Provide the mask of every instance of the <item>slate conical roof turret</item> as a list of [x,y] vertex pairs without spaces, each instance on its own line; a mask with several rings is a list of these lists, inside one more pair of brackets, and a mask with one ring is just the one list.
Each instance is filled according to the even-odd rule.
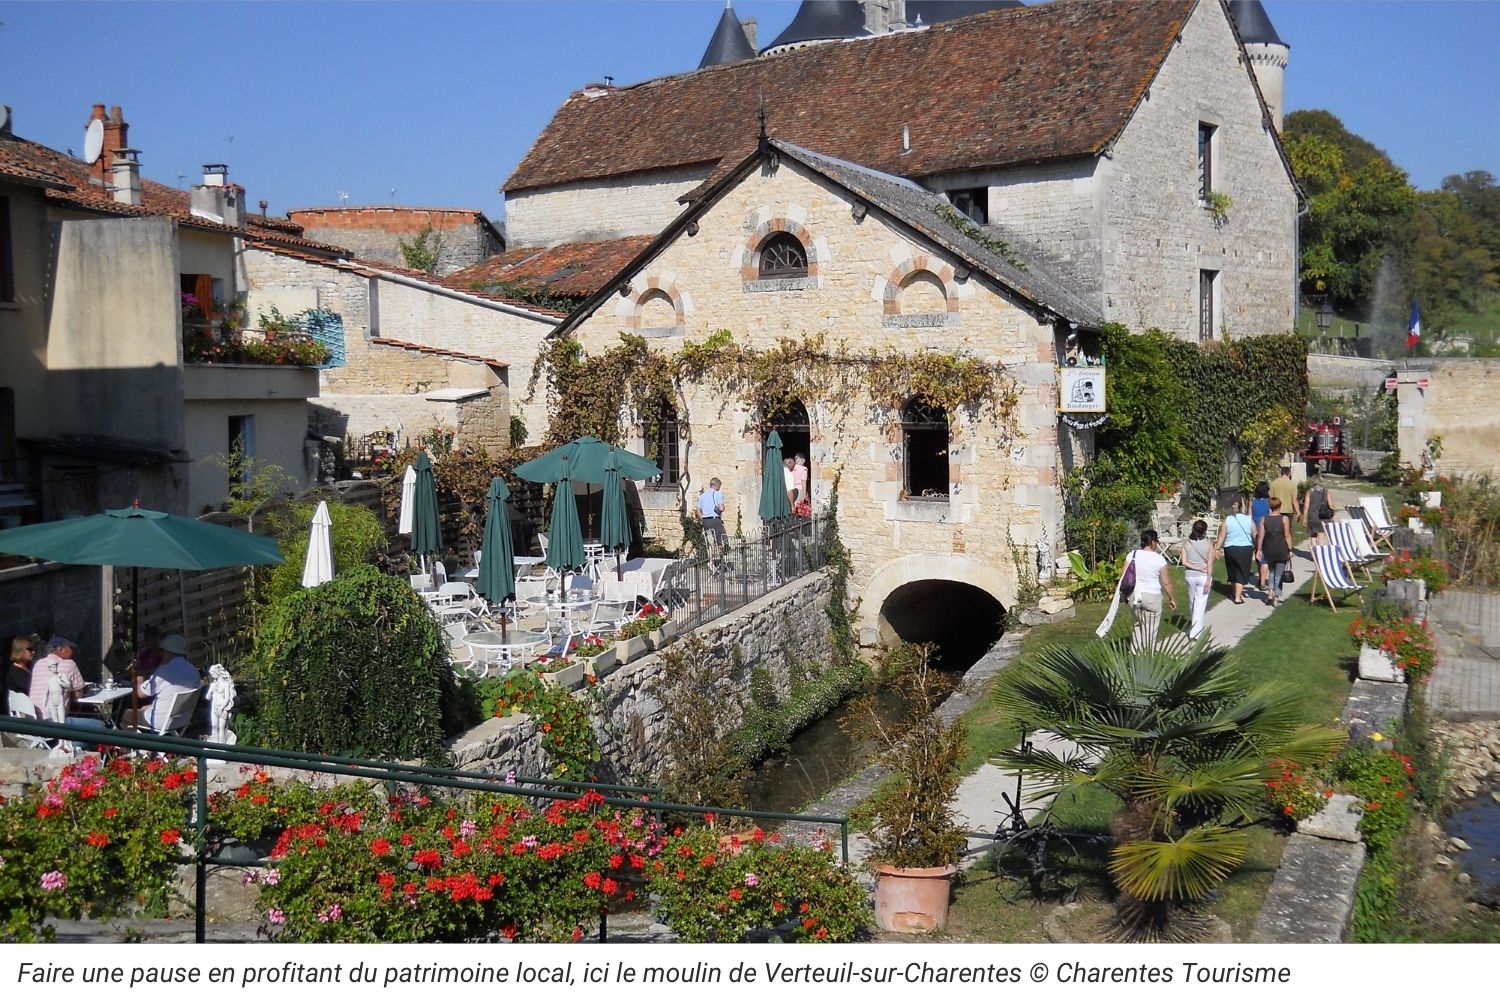
[[731,2],[727,0],[724,11],[699,65],[699,69],[755,58],[756,54],[747,37],[740,21],[733,10]]
[[1257,43],[1262,44],[1286,46],[1285,42],[1280,38],[1260,0],[1231,0],[1229,7],[1230,14],[1243,42],[1248,45]]
[[803,0],[793,20],[768,47],[766,51],[813,42],[866,36],[864,9],[858,0]]

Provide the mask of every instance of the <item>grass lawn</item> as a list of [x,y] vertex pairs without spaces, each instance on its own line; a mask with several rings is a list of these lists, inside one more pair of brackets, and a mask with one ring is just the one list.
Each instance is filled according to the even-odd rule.
[[[1324,603],[1313,605],[1302,593],[1288,600],[1240,641],[1234,652],[1251,683],[1273,681],[1291,685],[1303,694],[1298,703],[1307,722],[1330,723],[1338,719],[1349,690],[1356,654],[1346,632],[1358,606],[1356,597],[1347,597],[1335,613]],[[957,889],[947,939],[1023,942],[1046,940],[1041,923],[1058,899],[1034,900],[1018,891],[1014,880],[1000,878],[983,862],[969,872]],[[1252,928],[1285,845],[1285,834],[1266,823],[1250,827],[1247,860],[1224,885],[1210,909],[1231,925],[1237,939],[1244,940]],[[985,697],[963,716],[970,728],[969,747],[964,763],[965,773],[974,771],[996,752],[1016,744],[1020,727]],[[1078,605],[1075,619],[1035,628],[1025,634],[1017,661],[1009,669],[1024,669],[1027,659],[1048,645],[1078,646],[1095,640],[1094,631],[1108,609],[1105,603]],[[1091,790],[1058,800],[1053,819],[1064,828],[1086,832],[1104,832],[1117,803],[1107,792]],[[1082,898],[1109,899],[1110,892],[1102,857],[1085,860],[1074,881]],[[1110,638],[1128,635],[1129,614],[1120,614]],[[1221,562],[1216,570],[1215,601],[1227,593]],[[1168,627],[1182,629],[1186,624],[1185,611],[1168,617]],[[1180,605],[1185,605],[1180,574],[1176,580]]]

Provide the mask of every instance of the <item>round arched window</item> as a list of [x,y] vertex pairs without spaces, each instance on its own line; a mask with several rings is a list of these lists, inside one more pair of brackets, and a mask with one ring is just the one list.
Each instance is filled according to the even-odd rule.
[[762,244],[759,253],[759,276],[763,279],[807,277],[808,271],[807,255],[803,244],[794,236],[785,232],[773,234]]

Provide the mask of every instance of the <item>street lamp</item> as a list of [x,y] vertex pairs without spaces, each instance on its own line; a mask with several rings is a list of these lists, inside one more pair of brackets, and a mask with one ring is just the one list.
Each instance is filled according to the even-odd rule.
[[1331,296],[1324,294],[1319,297],[1316,309],[1316,320],[1320,335],[1325,335],[1333,322],[1334,312],[1331,302]]

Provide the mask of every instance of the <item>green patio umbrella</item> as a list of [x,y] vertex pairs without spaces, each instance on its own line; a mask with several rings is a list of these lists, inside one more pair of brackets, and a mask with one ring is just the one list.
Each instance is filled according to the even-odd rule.
[[623,579],[620,551],[629,548],[631,541],[631,529],[626,504],[624,488],[619,469],[619,457],[622,453],[615,448],[606,461],[604,472],[600,541],[604,548],[616,552],[617,579]]
[[581,532],[576,503],[566,461],[564,458],[561,478],[557,480],[551,523],[551,530],[546,559],[546,565],[559,570],[564,570],[581,566],[584,558]]
[[[284,562],[277,541],[238,530],[136,506],[89,516],[72,518],[0,531],[0,552],[70,564],[127,567],[132,568],[132,608],[139,607],[139,568],[203,570],[252,565],[274,565]],[[139,616],[133,615],[132,653],[139,648]]]
[[487,493],[487,507],[478,577],[474,585],[476,591],[492,603],[500,604],[515,597],[513,550],[508,499],[511,492],[499,476],[493,478]]
[[442,545],[437,496],[431,461],[424,451],[414,463],[416,477],[411,548],[420,558],[425,572],[427,557],[439,554]]
[[792,513],[785,484],[781,438],[774,429],[767,437],[764,458],[762,487],[758,513],[761,519],[768,523],[789,517]]
[[661,469],[653,462],[640,456],[626,452],[590,436],[583,436],[551,450],[515,468],[515,474],[524,480],[540,483],[556,483],[565,477],[575,482],[602,483],[605,478],[605,466],[611,455],[615,455],[620,477],[635,480],[647,479],[661,474]]

